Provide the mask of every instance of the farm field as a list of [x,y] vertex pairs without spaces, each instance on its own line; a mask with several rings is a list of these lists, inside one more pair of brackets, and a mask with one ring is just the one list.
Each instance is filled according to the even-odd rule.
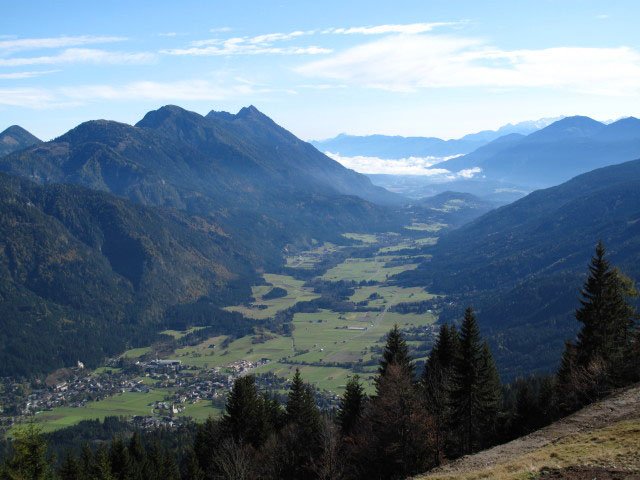
[[376,258],[369,259],[351,258],[333,268],[327,271],[321,278],[328,281],[338,281],[342,280],[359,282],[366,281],[384,282],[390,277],[399,273],[416,268],[418,264],[409,264],[388,268],[384,266],[384,260]]
[[[286,309],[301,301],[309,301],[319,297],[319,296],[313,293],[311,289],[303,287],[303,281],[297,280],[290,276],[271,274],[264,274],[264,280],[271,285],[261,285],[252,287],[252,294],[256,301],[247,306],[243,305],[226,307],[225,310],[238,312],[249,318],[258,319],[263,319],[271,317],[278,312]],[[270,292],[273,287],[279,287],[287,290],[287,295],[283,297],[265,300],[263,296]]]

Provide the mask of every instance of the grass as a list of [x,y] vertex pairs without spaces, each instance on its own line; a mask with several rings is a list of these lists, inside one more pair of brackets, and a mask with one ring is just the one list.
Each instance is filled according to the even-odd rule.
[[379,255],[387,253],[391,253],[396,251],[408,249],[417,249],[423,246],[428,245],[436,245],[438,238],[436,237],[424,237],[426,238],[412,239],[408,239],[394,245],[384,247],[380,249],[377,253]]
[[422,223],[418,223],[416,222],[411,225],[412,226],[404,227],[408,230],[420,231],[431,232],[437,232],[448,225],[445,224],[437,223],[428,223],[430,224]]
[[122,357],[133,358],[138,358],[152,351],[152,347],[140,347],[142,348],[137,348],[129,350],[125,352],[121,355]]
[[[244,305],[225,307],[227,311],[235,311],[243,314],[244,316],[255,319],[265,319],[302,301],[309,301],[319,297],[310,289],[303,286],[303,281],[297,280],[290,276],[271,274],[264,274],[264,280],[272,285],[262,285],[252,287],[252,294],[256,301],[248,305]],[[264,300],[263,296],[269,292],[274,287],[279,287],[284,289],[288,292],[286,296],[279,298]],[[266,308],[259,308],[258,305],[266,306]]]
[[316,264],[322,260],[327,255],[335,252],[342,248],[327,242],[325,244],[312,250],[301,252],[299,254],[292,256],[286,258],[286,267],[295,268],[307,269],[314,268]]
[[165,330],[159,333],[166,335],[169,335],[175,339],[179,339],[197,330],[202,329],[207,327],[193,327],[185,331],[171,330]]
[[384,282],[388,278],[399,273],[416,268],[417,264],[409,264],[389,268],[385,268],[383,259],[369,259],[351,258],[333,268],[327,271],[321,278],[328,281],[336,281],[343,280],[360,282],[361,281],[369,281]]
[[491,467],[468,472],[462,472],[426,475],[418,478],[428,479],[459,480],[494,479],[499,480],[523,480],[537,477],[539,472],[544,468],[562,468],[570,466],[593,466],[598,467],[624,469],[636,471],[640,469],[640,417],[635,419],[616,423],[609,426],[586,433],[573,436],[567,436],[554,443]]
[[359,241],[366,244],[371,244],[376,243],[378,242],[378,238],[376,235],[372,234],[364,234],[350,233],[346,233],[342,235],[347,238]]
[[151,409],[150,403],[163,400],[168,394],[168,390],[154,390],[148,393],[134,392],[126,392],[101,401],[91,402],[84,406],[76,408],[68,407],[60,407],[48,412],[44,412],[36,415],[35,419],[38,424],[42,424],[44,433],[74,425],[84,420],[98,419],[102,420],[108,416],[119,416],[150,415]]
[[[432,299],[437,296],[430,294],[420,287],[404,288],[393,286],[368,286],[357,289],[354,295],[349,298],[350,301],[357,303],[368,300],[367,306],[372,307],[379,307],[387,305],[395,305],[406,302],[419,302]],[[383,298],[367,300],[372,294],[377,294]]]

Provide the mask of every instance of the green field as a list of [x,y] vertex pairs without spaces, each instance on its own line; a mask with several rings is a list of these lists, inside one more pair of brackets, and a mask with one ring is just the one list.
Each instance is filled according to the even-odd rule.
[[152,351],[152,347],[141,347],[143,348],[138,348],[129,350],[123,353],[121,357],[134,358],[138,358]]
[[159,333],[166,335],[168,335],[174,338],[174,339],[178,339],[183,337],[197,330],[199,330],[207,327],[193,327],[185,331],[171,330],[165,330]]
[[408,230],[422,231],[429,232],[436,232],[447,226],[446,224],[436,223],[428,223],[430,224],[422,223],[417,223],[417,222],[410,225],[412,226],[404,227]]
[[310,269],[315,267],[317,263],[318,263],[327,255],[335,252],[342,248],[328,242],[323,245],[315,249],[299,253],[295,255],[286,258],[286,266],[292,268]]
[[[134,392],[126,392],[101,401],[91,402],[84,406],[76,408],[68,407],[60,407],[50,411],[39,413],[34,417],[36,422],[43,427],[43,432],[49,432],[74,425],[83,420],[103,419],[109,416],[148,416],[152,414],[152,404],[157,401],[162,401],[171,393],[165,389],[157,389],[148,393]],[[186,404],[184,410],[177,416],[188,416],[198,420],[204,420],[210,415],[216,416],[220,414],[220,410],[211,406],[210,401],[204,401],[197,404]]]
[[385,259],[369,259],[351,258],[333,268],[327,271],[321,278],[328,281],[337,281],[341,280],[361,282],[362,281],[371,281],[384,282],[388,278],[399,273],[416,268],[417,264],[410,264],[387,268],[384,267]]
[[366,234],[348,233],[344,233],[343,236],[350,239],[359,241],[366,244],[372,244],[377,242],[378,241],[378,237],[376,235],[372,234]]
[[[227,307],[225,309],[229,311],[235,311],[240,313],[247,317],[257,319],[264,319],[272,316],[279,311],[285,310],[297,303],[303,301],[309,301],[319,297],[310,289],[303,286],[303,281],[297,280],[290,276],[271,274],[264,274],[265,281],[271,285],[252,286],[252,294],[256,301],[248,305],[243,305]],[[287,290],[287,295],[280,298],[265,300],[262,297],[270,291],[274,287],[279,287]],[[259,305],[267,306],[260,309]]]

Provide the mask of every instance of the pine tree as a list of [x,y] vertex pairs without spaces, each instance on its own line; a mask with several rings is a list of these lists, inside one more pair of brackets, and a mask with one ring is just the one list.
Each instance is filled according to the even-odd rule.
[[452,423],[460,432],[460,445],[462,453],[470,453],[479,446],[488,426],[493,427],[497,406],[500,384],[496,369],[487,345],[482,343],[476,319],[471,308],[467,308],[460,332],[459,352],[454,363],[453,387],[451,393]]
[[315,403],[312,390],[308,385],[305,385],[300,374],[299,369],[296,370],[288,396],[286,411],[287,421],[292,424],[296,425],[306,433],[311,435],[317,432],[320,422],[320,415]]
[[14,479],[47,480],[56,478],[52,466],[52,459],[47,456],[47,443],[41,434],[41,430],[33,423],[29,423],[26,427],[20,428],[16,430],[12,444],[13,450],[12,456],[8,459],[0,472],[0,478],[5,479]]
[[70,452],[66,452],[65,456],[59,472],[59,476],[61,480],[83,480],[82,469],[80,463],[76,457]]
[[582,324],[577,343],[578,363],[583,366],[588,366],[591,361],[601,359],[607,363],[612,359],[620,356],[628,344],[637,318],[635,308],[628,303],[627,298],[635,296],[635,290],[631,281],[615,269],[611,268],[610,264],[605,257],[606,250],[600,241],[589,266],[589,276],[581,291],[580,308],[575,311],[576,320]]
[[268,422],[267,414],[263,400],[258,394],[255,384],[255,378],[252,374],[236,379],[227,401],[221,427],[225,435],[232,437],[239,443],[246,442],[250,443],[257,448],[263,444],[270,429]]
[[480,435],[480,444],[489,445],[493,440],[496,430],[497,417],[500,408],[502,384],[487,341],[482,344],[480,360],[480,366],[478,374],[479,387],[479,424],[482,435]]
[[200,466],[197,456],[194,450],[190,449],[187,456],[185,474],[185,478],[191,480],[204,480],[205,476],[204,472]]
[[345,391],[340,401],[339,409],[337,415],[337,420],[340,427],[340,431],[343,436],[350,435],[360,419],[366,398],[363,387],[359,380],[359,376],[356,375],[347,382]]
[[409,354],[409,350],[407,345],[397,324],[396,324],[387,336],[387,341],[383,351],[383,354],[378,371],[380,377],[384,376],[390,364],[394,364],[406,369],[412,379],[415,369],[415,365],[413,364],[413,360]]
[[109,458],[113,476],[118,480],[126,480],[130,478],[132,473],[131,462],[129,455],[122,438],[118,437],[112,440],[109,451]]
[[440,462],[447,438],[447,426],[450,416],[450,394],[452,387],[454,362],[458,353],[458,335],[454,326],[449,327],[444,323],[440,329],[438,338],[427,360],[420,383],[425,406],[433,418],[435,429],[435,464]]

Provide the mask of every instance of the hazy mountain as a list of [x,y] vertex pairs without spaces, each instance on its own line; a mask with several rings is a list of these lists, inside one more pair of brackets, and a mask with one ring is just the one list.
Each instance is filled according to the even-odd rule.
[[451,293],[454,305],[445,309],[443,319],[458,318],[467,304],[476,308],[482,326],[492,337],[501,369],[508,378],[529,371],[550,371],[557,365],[565,339],[575,335],[577,324],[571,314],[577,306],[578,291],[585,276],[586,268],[598,240],[602,239],[609,250],[610,260],[633,278],[640,278],[640,159],[586,173],[556,187],[537,191],[514,203],[494,210],[455,231],[445,234],[431,250],[433,258],[416,270],[401,275],[401,283],[425,285],[433,293]]
[[230,301],[243,301],[250,297],[249,285],[255,282],[256,277],[249,253],[216,224],[201,218],[192,218],[178,211],[144,207],[117,196],[72,185],[37,185],[29,181],[0,173],[0,299],[0,375],[29,375],[71,365],[80,360],[93,367],[105,357],[121,352],[129,346],[149,344],[166,323],[165,311],[172,306],[200,302],[202,306],[210,305],[210,321],[215,325],[217,306]]
[[447,140],[434,137],[411,137],[376,135],[360,136],[341,134],[331,139],[310,141],[320,151],[337,153],[343,156],[368,156],[381,158],[394,159],[413,157],[445,157],[468,153],[502,136],[514,133],[526,135],[546,126],[557,119],[550,118],[505,125],[497,130],[486,130],[476,133],[467,135],[459,139]]
[[23,128],[17,125],[14,125],[7,128],[7,129],[0,133],[0,157],[42,142],[42,141]]
[[482,176],[489,180],[527,186],[531,188],[546,187],[560,183],[576,175],[601,167],[627,161],[640,156],[640,121],[634,118],[623,119],[606,125],[586,117],[576,116],[563,119],[523,138],[513,138],[501,144],[490,144],[467,155],[438,164],[438,167],[454,171],[461,169],[482,168]]
[[497,206],[493,203],[468,193],[446,191],[434,196],[422,199],[411,206],[412,209],[420,214],[428,216],[430,221],[446,224],[454,228],[461,226],[481,216]]

